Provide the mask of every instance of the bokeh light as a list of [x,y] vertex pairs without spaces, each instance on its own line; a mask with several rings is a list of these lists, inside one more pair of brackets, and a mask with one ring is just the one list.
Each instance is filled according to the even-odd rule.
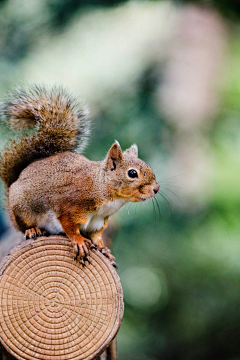
[[[124,150],[136,142],[139,148],[139,156],[152,167],[161,186],[161,190],[155,201],[128,205],[112,218],[105,237],[116,259],[125,297],[125,315],[118,336],[118,350],[120,360],[240,360],[240,243],[239,238],[240,178],[240,5],[235,1],[195,1],[45,0],[6,0],[0,2],[0,95],[2,100],[10,88],[32,82],[49,85],[62,84],[88,103],[93,121],[91,142],[84,153],[91,160],[102,160],[116,138]],[[4,190],[1,184],[1,211],[0,228],[2,233],[9,228],[8,217],[4,211]],[[11,135],[1,122],[0,142],[1,148]],[[3,233],[1,242],[10,246],[13,235]]]

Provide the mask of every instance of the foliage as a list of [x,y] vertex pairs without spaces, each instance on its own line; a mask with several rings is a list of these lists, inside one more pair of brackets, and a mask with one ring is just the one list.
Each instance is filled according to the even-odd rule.
[[[116,257],[125,297],[125,317],[118,336],[118,348],[121,360],[183,360],[218,359],[231,360],[240,358],[239,338],[240,304],[240,244],[239,240],[240,166],[239,149],[240,127],[239,123],[240,109],[239,103],[240,83],[239,65],[240,57],[240,36],[237,22],[232,22],[228,43],[228,72],[223,74],[219,87],[220,99],[218,110],[207,127],[187,133],[189,139],[193,134],[196,139],[203,139],[208,145],[204,160],[205,168],[210,160],[210,184],[197,194],[191,193],[189,189],[178,189],[189,175],[170,167],[180,136],[176,127],[159,107],[159,90],[164,82],[164,77],[170,54],[164,48],[168,42],[163,42],[163,55],[158,53],[158,44],[150,49],[141,41],[148,29],[152,41],[160,41],[156,29],[151,30],[150,23],[133,38],[129,25],[135,26],[134,19],[139,18],[142,27],[147,11],[161,12],[158,3],[125,2],[112,10],[106,6],[117,5],[116,1],[99,2],[92,0],[86,10],[86,1],[66,0],[25,1],[22,8],[7,0],[0,4],[0,37],[1,47],[0,62],[1,74],[0,91],[2,96],[11,85],[18,85],[20,81],[36,80],[31,77],[33,73],[44,82],[49,77],[59,83],[61,79],[76,78],[67,84],[86,98],[92,111],[93,123],[92,139],[85,155],[94,160],[102,159],[116,137],[124,150],[133,143],[138,144],[141,157],[152,166],[162,187],[158,202],[128,205],[113,220],[108,234],[113,240],[113,252]],[[240,11],[238,1],[210,1],[212,6],[222,10],[227,19],[238,19]],[[79,64],[85,64],[83,76],[89,65],[88,50],[90,55],[94,78],[76,76]],[[75,50],[81,45],[81,54],[72,52],[70,66],[67,57],[69,39],[73,39]],[[172,22],[164,11],[175,14],[176,8],[163,7],[164,16],[160,20],[166,25]],[[131,49],[125,47],[126,55],[119,60],[118,48],[129,38]],[[114,52],[113,61],[109,64],[109,55],[106,43]],[[123,71],[119,64],[125,61],[130,70]],[[1,130],[1,141],[8,135]],[[106,53],[102,58],[101,47]],[[206,1],[197,1],[203,5]],[[122,20],[122,25],[115,31]]]
[[223,0],[212,0],[208,1],[202,0],[194,0],[196,1],[190,0],[183,0],[183,2],[190,3],[199,4],[205,6],[212,6],[218,9],[223,15],[232,20],[239,20],[240,12],[240,5],[238,1],[236,0],[229,0],[231,1]]

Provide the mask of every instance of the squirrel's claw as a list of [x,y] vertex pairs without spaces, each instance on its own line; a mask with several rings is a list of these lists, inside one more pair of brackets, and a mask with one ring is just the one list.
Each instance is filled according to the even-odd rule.
[[115,258],[111,253],[110,249],[106,247],[100,248],[99,246],[98,249],[102,254],[108,258],[111,263],[112,266],[117,269],[118,268],[116,263],[115,262]]
[[98,247],[97,243],[92,240],[91,239],[91,244],[90,248],[92,249],[92,248],[96,250],[98,249]]
[[32,227],[34,228],[27,229],[25,232],[25,237],[26,241],[28,239],[35,239],[37,237],[44,236],[46,233],[46,231],[41,231],[40,228],[36,227],[37,228]]
[[84,266],[86,261],[90,263],[89,258],[88,260],[89,250],[90,249],[92,244],[90,240],[86,239],[85,240],[80,242],[74,241],[73,240],[74,248],[73,246],[74,254],[74,259],[78,261]]

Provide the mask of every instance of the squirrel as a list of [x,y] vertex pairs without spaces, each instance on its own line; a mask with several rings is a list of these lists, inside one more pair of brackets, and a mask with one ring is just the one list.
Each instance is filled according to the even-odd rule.
[[[21,137],[17,140],[11,140],[9,145],[2,151],[0,159],[0,175],[6,187],[7,207],[13,225],[19,230],[25,234],[26,238],[32,238],[46,234],[57,234],[64,233],[72,241],[75,258],[84,264],[88,257],[90,247],[97,247],[114,264],[114,258],[109,249],[102,242],[102,232],[107,227],[109,217],[116,212],[124,205],[129,202],[142,202],[155,196],[160,187],[150,166],[138,158],[138,148],[135,144],[123,152],[119,143],[115,141],[102,161],[92,161],[80,154],[86,146],[91,126],[88,111],[75,97],[60,87],[56,86],[50,89],[40,86],[33,85],[26,89],[16,89],[10,93],[6,102],[2,104],[0,116],[3,122],[12,130],[20,132]],[[32,129],[28,134],[27,129]]]

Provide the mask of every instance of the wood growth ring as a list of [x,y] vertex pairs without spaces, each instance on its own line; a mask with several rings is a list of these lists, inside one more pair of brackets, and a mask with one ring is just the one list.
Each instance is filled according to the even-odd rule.
[[64,237],[52,236],[26,241],[19,246],[13,249],[0,266],[0,340],[4,347],[17,359],[42,359],[51,360],[92,359],[102,352],[115,336],[120,326],[123,314],[123,298],[121,284],[118,276],[108,260],[96,250],[92,250],[90,254],[90,263],[84,267],[73,258],[73,249],[71,241]]

